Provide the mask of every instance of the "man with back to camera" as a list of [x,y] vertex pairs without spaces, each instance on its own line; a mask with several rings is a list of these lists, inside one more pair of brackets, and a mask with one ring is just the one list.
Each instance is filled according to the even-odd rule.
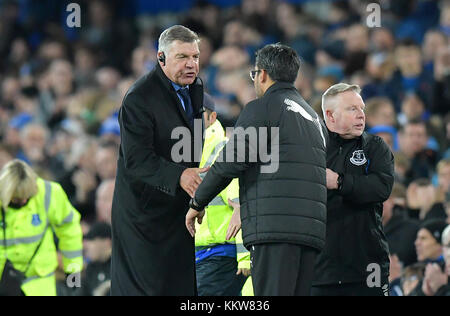
[[[119,116],[121,142],[112,211],[112,258],[111,295],[196,295],[194,245],[194,240],[184,228],[184,218],[188,209],[189,199],[201,181],[199,173],[208,169],[199,169],[195,154],[202,155],[193,151],[189,161],[175,162],[172,156],[172,147],[180,140],[172,139],[172,132],[180,127],[194,135],[194,119],[201,119],[203,100],[203,87],[197,78],[199,70],[199,60],[198,35],[179,24],[164,30],[159,39],[158,58],[159,62],[153,71],[139,79],[128,91],[123,101]],[[195,149],[193,136],[190,140],[191,148]]]
[[[266,46],[257,52],[255,69],[251,73],[258,99],[247,104],[236,123],[235,131],[199,187],[190,203],[191,208],[186,216],[186,226],[193,236],[195,233],[194,218],[201,222],[204,215],[204,207],[235,178],[239,178],[242,231],[244,246],[250,250],[254,294],[258,296],[291,295],[309,295],[316,256],[323,246],[325,237],[326,201],[326,129],[322,126],[316,113],[303,99],[293,85],[298,73],[300,62],[297,53],[291,48],[278,43]],[[258,141],[253,141],[242,135],[242,129],[257,129]],[[271,156],[278,156],[269,162],[262,158],[261,151],[266,146],[271,149]],[[261,131],[267,129],[269,137],[265,140]],[[278,165],[273,169],[266,169],[269,163]],[[259,155],[254,161],[250,158],[256,151]],[[245,150],[239,150],[241,144]]]
[[319,296],[332,295],[362,295],[377,296],[388,295],[389,257],[388,245],[382,228],[382,203],[389,198],[394,181],[394,158],[389,148],[380,137],[364,133],[365,124],[364,103],[360,95],[360,86],[340,83],[329,88],[322,97],[322,108],[330,139],[327,149],[327,224],[325,248],[318,257],[315,269],[316,274],[311,295]]

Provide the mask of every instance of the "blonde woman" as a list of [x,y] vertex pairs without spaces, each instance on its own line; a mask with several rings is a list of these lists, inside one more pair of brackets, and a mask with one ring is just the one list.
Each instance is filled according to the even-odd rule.
[[[80,225],[80,215],[70,203],[65,193],[59,184],[43,180],[36,175],[32,168],[22,161],[15,159],[6,164],[0,171],[0,206],[1,210],[0,225],[0,295],[55,296],[56,290],[55,271],[58,265],[56,247],[53,236],[53,231],[58,239],[58,247],[63,257],[64,271],[68,274],[73,274],[81,271],[83,262],[82,253],[82,233]],[[71,275],[75,277],[67,283],[73,286],[80,286],[79,282],[75,282],[76,275]],[[20,276],[14,279],[14,275]]]

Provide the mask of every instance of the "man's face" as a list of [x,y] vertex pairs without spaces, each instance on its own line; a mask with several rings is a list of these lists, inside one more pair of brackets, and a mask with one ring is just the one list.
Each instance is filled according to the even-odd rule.
[[162,67],[164,72],[169,79],[178,85],[183,86],[192,84],[195,80],[199,72],[199,58],[200,52],[197,42],[187,43],[176,40],[170,45],[169,52],[166,56],[166,65]]
[[439,185],[442,189],[445,193],[446,192],[450,191],[450,164],[444,164],[438,172],[438,179]]
[[412,71],[416,72],[420,72],[421,68],[421,50],[417,47],[402,46],[398,47],[395,53],[396,61],[398,66],[402,72]]
[[353,91],[346,91],[336,96],[334,111],[332,115],[335,121],[335,125],[339,135],[347,140],[361,136],[364,131],[365,125],[365,115],[364,113],[365,105],[360,95]]
[[417,234],[417,237],[415,241],[416,252],[418,261],[422,261],[426,259],[434,259],[438,258],[441,254],[442,248],[441,246],[431,234],[428,230],[424,229],[420,229]]
[[255,67],[255,71],[259,71],[257,72],[256,72],[254,80],[254,86],[257,98],[259,98],[263,96],[264,94],[263,87],[262,89],[261,83],[260,81],[262,77],[261,74],[262,70],[259,70],[258,67]]
[[450,234],[446,234],[448,235],[444,238],[443,239],[443,251],[444,259],[446,263],[446,271],[449,276],[450,276]]
[[394,126],[395,124],[395,112],[391,104],[389,103],[385,103],[381,106],[380,106],[378,110],[374,115],[372,119],[372,122],[367,122],[373,126],[378,125],[385,125]]
[[405,127],[402,137],[402,141],[405,148],[404,148],[406,152],[410,152],[415,154],[421,151],[425,148],[427,141],[427,137],[426,128],[421,124],[410,124]]
[[117,165],[117,159],[115,151],[111,149],[106,148],[102,148],[96,153],[95,157],[97,172],[102,180],[110,179],[114,179],[116,175]]

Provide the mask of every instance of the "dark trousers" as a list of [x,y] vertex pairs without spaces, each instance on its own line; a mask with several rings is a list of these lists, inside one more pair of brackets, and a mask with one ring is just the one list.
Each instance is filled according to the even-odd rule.
[[313,248],[301,245],[282,243],[270,243],[266,244],[259,244],[251,246],[252,277],[254,292],[255,296],[309,296],[314,273],[314,267],[317,254],[317,250]]
[[318,286],[314,286],[311,291],[311,296],[389,296],[389,290],[388,279],[381,281],[381,287],[368,287],[367,282],[353,283],[349,283],[326,285]]
[[196,264],[197,289],[199,296],[240,296],[242,288],[245,283],[247,278],[242,275],[236,275],[237,269],[237,258],[221,256],[211,256],[197,263]]

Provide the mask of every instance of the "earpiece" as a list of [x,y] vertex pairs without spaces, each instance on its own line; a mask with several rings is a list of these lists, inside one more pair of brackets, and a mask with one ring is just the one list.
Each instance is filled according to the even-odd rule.
[[162,62],[165,67],[166,62],[165,64],[165,55],[163,51],[160,56],[158,58],[159,61]]

